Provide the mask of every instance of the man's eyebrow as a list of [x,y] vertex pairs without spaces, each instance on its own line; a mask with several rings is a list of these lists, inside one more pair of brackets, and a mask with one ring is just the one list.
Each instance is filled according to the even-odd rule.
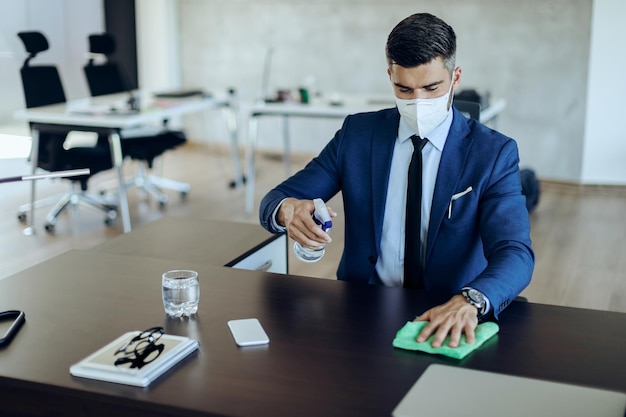
[[439,85],[443,83],[443,80],[439,80],[439,81],[434,82],[430,84],[422,86],[421,88],[425,89],[429,89]]
[[[439,85],[443,83],[445,81],[441,80],[440,80],[420,87],[418,88],[425,89],[430,89]],[[399,88],[406,89],[414,90],[414,88],[402,84],[398,82],[394,82],[394,85]]]
[[404,89],[408,89],[413,90],[413,88],[402,84],[397,82],[394,82],[394,85],[399,88]]

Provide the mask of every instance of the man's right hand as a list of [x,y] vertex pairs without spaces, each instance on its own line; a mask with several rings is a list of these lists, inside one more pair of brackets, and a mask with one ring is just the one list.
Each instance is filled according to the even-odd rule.
[[[331,242],[331,237],[316,224],[312,217],[315,207],[312,200],[300,200],[293,198],[286,198],[282,203],[276,216],[276,222],[280,225],[286,228],[289,237],[298,242],[304,247],[313,249],[318,247],[323,244]],[[337,214],[329,207],[327,207],[331,217],[336,217]]]

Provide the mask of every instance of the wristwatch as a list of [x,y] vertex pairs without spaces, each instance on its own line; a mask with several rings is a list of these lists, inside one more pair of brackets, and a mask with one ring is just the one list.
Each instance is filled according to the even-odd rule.
[[470,288],[464,288],[461,293],[465,298],[467,302],[477,308],[477,314],[479,317],[485,314],[485,311],[487,303],[484,296],[480,291]]

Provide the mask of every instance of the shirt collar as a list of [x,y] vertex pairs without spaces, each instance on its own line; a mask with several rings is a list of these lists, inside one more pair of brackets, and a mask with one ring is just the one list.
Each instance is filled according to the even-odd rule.
[[[453,119],[453,112],[451,107],[446,118],[443,122],[431,131],[427,138],[432,145],[441,152],[443,150]],[[401,143],[409,139],[413,135],[417,133],[411,129],[404,119],[400,116],[400,121],[398,129],[398,138]]]

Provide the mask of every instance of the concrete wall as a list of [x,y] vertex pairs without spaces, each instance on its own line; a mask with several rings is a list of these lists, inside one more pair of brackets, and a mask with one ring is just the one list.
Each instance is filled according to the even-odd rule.
[[[179,11],[180,51],[182,65],[181,84],[217,90],[236,85],[242,95],[253,98],[259,94],[265,53],[269,47],[274,49],[270,88],[295,88],[314,77],[318,89],[324,92],[391,94],[385,65],[384,46],[389,31],[403,18],[415,12],[426,11],[441,17],[454,27],[458,38],[458,64],[464,69],[462,86],[507,99],[508,107],[498,120],[498,129],[518,140],[522,165],[534,167],[542,178],[580,181],[584,145],[586,92],[593,0],[448,0],[444,2],[399,0],[384,2],[377,0],[177,0]],[[317,150],[329,139],[338,126],[338,122],[308,122],[292,123],[294,150]],[[261,147],[281,149],[279,124],[261,126]]]
[[167,0],[135,0],[136,15],[138,54],[138,74],[140,87],[149,91],[156,91],[162,89],[175,88],[180,85],[180,72],[182,67],[178,51],[180,44],[177,13],[177,5],[175,1]]

